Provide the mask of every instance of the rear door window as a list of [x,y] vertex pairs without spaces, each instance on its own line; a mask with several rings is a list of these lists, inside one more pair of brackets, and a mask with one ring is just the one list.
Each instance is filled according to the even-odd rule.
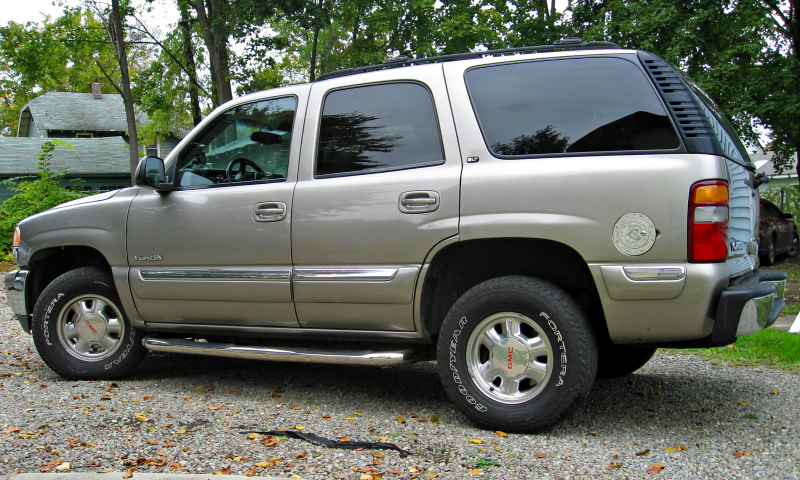
[[325,98],[320,128],[315,177],[337,176],[386,171],[440,164],[444,162],[444,156],[438,123],[430,91],[419,83],[400,82],[356,87],[331,91]]
[[497,157],[510,157],[597,152],[630,152],[660,150],[674,150],[680,147],[680,140],[663,106],[645,74],[633,63],[619,58],[602,57],[550,60],[493,65],[470,69],[466,74],[467,87],[487,145]]

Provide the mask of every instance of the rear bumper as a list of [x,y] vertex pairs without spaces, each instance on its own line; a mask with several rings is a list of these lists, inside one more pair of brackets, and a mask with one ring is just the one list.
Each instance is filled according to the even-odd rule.
[[26,293],[27,281],[30,271],[26,269],[19,269],[6,273],[4,280],[7,303],[17,317],[21,326],[26,333],[30,333],[30,326],[31,312],[28,310],[26,302]]
[[757,332],[772,325],[777,319],[785,305],[784,294],[787,276],[785,272],[775,271],[755,273],[728,287],[721,295],[718,303],[713,330],[710,337],[712,343],[733,341],[737,337]]

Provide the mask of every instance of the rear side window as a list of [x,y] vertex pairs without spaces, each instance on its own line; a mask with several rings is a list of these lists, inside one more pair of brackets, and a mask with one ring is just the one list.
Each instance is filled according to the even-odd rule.
[[315,176],[337,176],[393,170],[443,163],[444,159],[438,124],[431,95],[427,88],[417,83],[390,83],[336,90],[327,95],[324,102],[320,130]]
[[565,59],[495,65],[470,69],[466,75],[467,87],[487,145],[495,155],[512,157],[533,155],[660,150],[672,150],[680,147],[680,140],[647,77],[636,65],[624,59],[606,57]]

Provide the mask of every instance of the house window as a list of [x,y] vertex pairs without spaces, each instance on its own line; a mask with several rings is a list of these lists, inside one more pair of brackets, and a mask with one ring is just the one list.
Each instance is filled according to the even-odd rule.
[[93,133],[77,133],[76,136],[76,138],[93,138]]
[[101,193],[117,190],[121,189],[126,188],[125,186],[113,185],[111,186],[99,186],[98,188],[98,192]]
[[94,190],[91,186],[81,185],[70,185],[72,186],[67,186],[66,188],[71,191],[78,192],[90,193]]

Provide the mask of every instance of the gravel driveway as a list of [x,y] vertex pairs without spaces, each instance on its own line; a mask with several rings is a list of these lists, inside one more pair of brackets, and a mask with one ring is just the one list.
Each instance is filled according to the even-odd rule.
[[[569,418],[546,435],[502,435],[473,428],[445,397],[433,363],[381,368],[257,362],[151,353],[130,379],[117,382],[75,382],[62,380],[40,362],[29,335],[23,334],[0,294],[0,473],[55,471],[60,460],[70,464],[70,472],[114,472],[112,479],[136,464],[139,472],[231,473],[316,478],[393,478],[597,478],[800,478],[800,376],[767,369],[723,367],[693,356],[660,352],[644,369],[626,378],[599,382]],[[293,428],[331,438],[393,443],[415,454],[402,459],[396,451],[328,449],[290,438],[249,438],[240,431]]]

